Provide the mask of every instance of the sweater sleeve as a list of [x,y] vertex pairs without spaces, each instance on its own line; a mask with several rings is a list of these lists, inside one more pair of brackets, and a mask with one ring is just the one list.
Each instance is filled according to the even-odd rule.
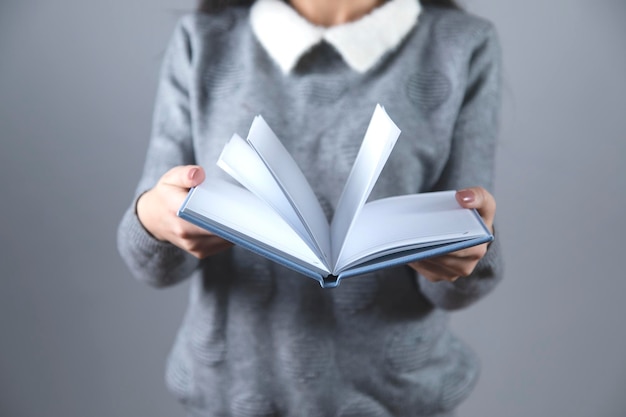
[[152,131],[142,176],[137,187],[133,201],[123,216],[118,228],[117,240],[118,250],[132,273],[137,279],[158,287],[172,285],[188,277],[198,265],[198,260],[188,253],[169,243],[157,240],[143,227],[138,218],[135,209],[137,200],[140,195],[154,186],[162,175],[174,166],[193,164],[195,160],[193,151],[189,100],[192,54],[190,37],[182,19],[170,39],[162,64],[154,111]]
[[[501,60],[499,44],[494,28],[488,24],[482,32],[469,59],[466,90],[453,133],[451,151],[446,165],[435,187],[436,190],[462,189],[468,187],[481,186],[493,193],[494,162],[499,123],[501,79]],[[460,278],[454,282],[430,282],[419,274],[418,283],[423,294],[437,307],[450,310],[466,307],[490,292],[501,279],[503,270],[500,243],[497,238],[489,245],[486,255],[479,262],[471,276]]]

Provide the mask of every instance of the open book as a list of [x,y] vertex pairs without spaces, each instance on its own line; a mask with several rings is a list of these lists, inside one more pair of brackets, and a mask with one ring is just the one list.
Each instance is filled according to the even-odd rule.
[[491,241],[493,237],[476,211],[460,207],[455,198],[455,191],[447,191],[396,196],[367,202],[368,197],[400,134],[399,129],[379,104],[375,109],[361,146],[338,203],[332,220],[329,224],[319,202],[306,178],[294,160],[260,115],[255,117],[246,140],[235,134],[224,147],[217,164],[242,186],[224,180],[208,178],[200,185],[191,189],[178,214],[183,218],[232,242],[315,279],[324,287],[333,287],[339,284],[340,279],[447,253]]

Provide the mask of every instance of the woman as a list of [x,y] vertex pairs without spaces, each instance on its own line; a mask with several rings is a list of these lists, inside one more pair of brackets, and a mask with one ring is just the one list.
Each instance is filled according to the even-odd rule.
[[502,277],[498,242],[347,280],[334,290],[323,290],[318,284],[184,222],[175,215],[189,189],[209,177],[225,175],[214,165],[224,144],[234,132],[245,132],[254,116],[261,113],[302,168],[330,218],[376,102],[382,104],[403,132],[373,191],[372,198],[456,188],[460,205],[477,209],[490,229],[493,225],[496,204],[491,194],[500,91],[500,59],[497,39],[492,25],[445,2],[406,0],[292,0],[261,0],[246,2],[203,2],[197,12],[180,19],[164,60],[154,116],[153,134],[135,200],[120,223],[117,246],[136,277],[158,287],[171,285],[191,277],[189,307],[168,362],[167,384],[192,416],[448,416],[470,392],[478,376],[476,357],[447,328],[447,311],[464,307],[486,295]]

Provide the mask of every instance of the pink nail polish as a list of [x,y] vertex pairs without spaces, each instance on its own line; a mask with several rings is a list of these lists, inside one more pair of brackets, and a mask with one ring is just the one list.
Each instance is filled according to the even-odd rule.
[[195,168],[191,170],[190,170],[188,174],[189,179],[194,180],[194,179],[197,174],[198,170],[199,169]]
[[470,190],[462,190],[458,192],[458,194],[461,200],[462,201],[466,203],[470,203],[474,201],[475,199],[474,193]]

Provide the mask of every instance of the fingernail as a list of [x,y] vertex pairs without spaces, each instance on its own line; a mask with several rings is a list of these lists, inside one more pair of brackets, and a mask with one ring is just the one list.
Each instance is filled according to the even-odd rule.
[[474,193],[470,190],[461,190],[457,192],[461,200],[462,201],[466,203],[470,203],[474,201],[475,199]]
[[195,176],[197,175],[198,169],[199,168],[192,168],[188,173],[188,175],[189,179],[194,180]]

